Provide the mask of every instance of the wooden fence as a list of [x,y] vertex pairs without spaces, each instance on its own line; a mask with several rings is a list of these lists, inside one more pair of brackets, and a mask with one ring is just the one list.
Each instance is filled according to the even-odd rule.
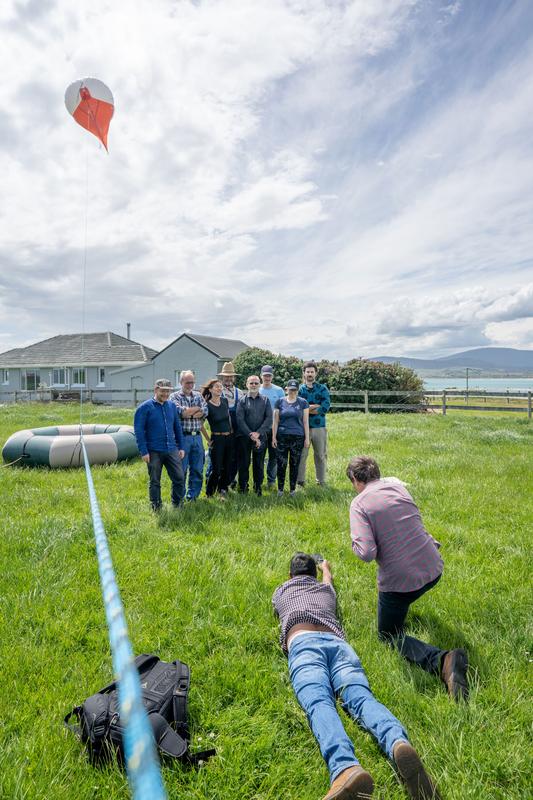
[[[463,391],[457,390],[427,391],[410,391],[362,390],[330,390],[332,401],[331,408],[335,411],[357,410],[368,414],[374,411],[395,411],[438,412],[445,415],[449,409],[471,411],[493,411],[527,413],[528,419],[532,419],[532,392],[496,392],[477,390]],[[83,401],[99,404],[137,407],[139,403],[152,396],[153,389],[138,388],[128,389],[113,389],[100,388],[83,390]],[[80,402],[80,389],[61,392],[47,388],[34,390],[21,390],[10,392],[0,392],[0,403],[31,401],[67,401]],[[389,399],[386,403],[381,401],[385,397]],[[496,406],[491,403],[498,400]]]

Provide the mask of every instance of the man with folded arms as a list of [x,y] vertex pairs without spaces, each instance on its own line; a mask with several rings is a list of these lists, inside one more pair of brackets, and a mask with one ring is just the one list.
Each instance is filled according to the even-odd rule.
[[[380,747],[394,764],[411,798],[415,800],[439,800],[440,796],[399,720],[373,696],[358,656],[348,643],[336,613],[336,597],[329,563],[319,557],[297,552],[290,562],[289,579],[275,590],[272,601],[281,626],[280,644],[288,657],[290,679],[298,701],[305,712],[329,771],[331,787],[323,800],[362,800],[371,797],[374,783],[370,774],[362,768],[355,754],[353,744],[346,733],[336,708],[336,699],[340,698],[343,709],[377,740]],[[322,582],[317,581],[317,562],[322,574]]]
[[437,584],[443,572],[443,562],[439,552],[440,544],[425,530],[418,507],[402,482],[396,479],[381,479],[378,463],[370,456],[358,456],[349,461],[346,473],[357,494],[350,506],[350,526],[353,552],[362,560],[368,562],[376,559],[378,567],[378,636],[384,641],[396,647],[403,657],[430,673],[438,675],[446,686],[450,695],[456,699],[468,697],[467,677],[468,659],[466,651],[462,649],[444,650],[405,634],[404,624],[410,605]]
[[207,405],[200,392],[195,390],[195,373],[190,370],[183,370],[180,375],[181,390],[174,392],[169,399],[176,405],[181,421],[184,437],[184,448],[185,454],[183,462],[185,481],[188,485],[186,496],[187,501],[195,501],[200,494],[202,488],[205,453],[202,441],[201,430],[208,411]]

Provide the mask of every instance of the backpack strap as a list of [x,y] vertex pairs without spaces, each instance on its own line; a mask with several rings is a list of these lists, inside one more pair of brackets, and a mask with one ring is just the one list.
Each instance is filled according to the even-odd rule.
[[188,746],[187,741],[171,728],[167,721],[158,713],[155,712],[148,715],[158,749],[165,755],[178,759],[186,757]]
[[81,738],[82,733],[80,725],[74,725],[69,723],[69,721],[74,715],[79,721],[82,711],[82,706],[78,706],[74,708],[65,716],[64,721],[65,726],[70,730],[77,736]]
[[179,673],[173,693],[173,720],[177,730],[188,739],[188,726],[187,721],[188,717],[187,710],[187,699],[190,681],[190,672],[188,666],[182,662],[176,661],[175,663]]

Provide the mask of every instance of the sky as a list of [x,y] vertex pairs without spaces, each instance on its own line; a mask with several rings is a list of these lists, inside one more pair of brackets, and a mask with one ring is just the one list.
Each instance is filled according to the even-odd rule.
[[[2,0],[0,7],[0,175],[0,353],[60,334],[111,330],[124,336],[130,321],[132,339],[159,350],[185,331],[237,339],[284,354],[342,360],[380,355],[440,356],[478,346],[533,348],[533,4],[526,0],[229,0],[132,0],[123,4],[101,0]],[[116,107],[109,134],[109,153],[66,112],[63,95],[70,82],[90,76],[103,80],[113,92]]]

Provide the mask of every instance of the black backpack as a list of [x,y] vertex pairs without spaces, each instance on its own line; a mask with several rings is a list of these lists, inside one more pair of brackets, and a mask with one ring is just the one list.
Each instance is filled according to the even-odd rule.
[[[157,656],[144,654],[137,657],[134,662],[140,677],[143,703],[153,730],[155,740],[160,754],[191,764],[196,764],[215,754],[215,749],[190,754],[189,749],[189,735],[187,711],[187,701],[190,679],[189,667],[181,661],[163,662]],[[113,682],[70,711],[65,718],[65,723],[70,730],[74,731],[87,746],[91,760],[95,763],[116,756],[120,762],[124,762],[123,731],[120,720],[117,684]],[[70,725],[69,720],[75,715],[80,725]]]

